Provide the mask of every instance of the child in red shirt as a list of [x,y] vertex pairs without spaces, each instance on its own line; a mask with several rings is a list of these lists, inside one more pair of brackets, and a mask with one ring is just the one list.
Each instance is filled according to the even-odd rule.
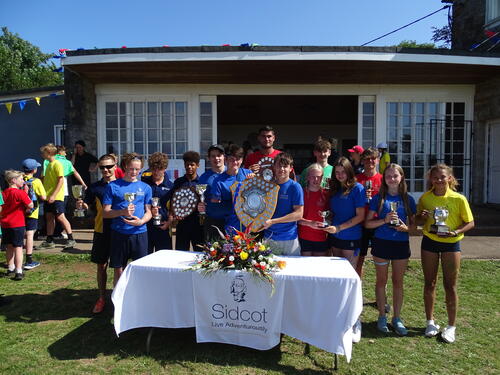
[[8,265],[7,276],[14,274],[13,280],[23,280],[23,247],[25,232],[25,214],[33,209],[33,203],[29,198],[25,191],[20,189],[24,186],[24,181],[22,172],[11,170],[5,171],[5,179],[9,187],[2,192],[4,203],[2,209],[0,222],[2,228],[3,236],[2,240],[7,248],[6,256]]
[[329,204],[328,193],[321,186],[323,175],[323,168],[317,162],[308,167],[306,176],[306,186],[304,189],[304,202],[303,217],[298,223],[299,240],[301,247],[301,256],[327,256],[328,245],[327,236],[327,232],[321,230],[324,218],[320,214],[321,211],[325,213],[329,211]]

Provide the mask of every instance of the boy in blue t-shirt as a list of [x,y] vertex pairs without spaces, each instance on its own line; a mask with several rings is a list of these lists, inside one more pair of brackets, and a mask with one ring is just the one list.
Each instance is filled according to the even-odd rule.
[[[150,186],[143,182],[138,180],[139,174],[143,166],[143,160],[141,156],[135,153],[130,153],[122,155],[122,164],[125,168],[125,176],[121,179],[110,182],[106,188],[103,198],[103,219],[113,219],[111,223],[111,249],[109,266],[114,269],[114,286],[117,283],[129,259],[136,260],[148,254],[148,240],[146,223],[151,219],[151,203],[152,191]],[[126,200],[125,196],[133,198],[131,202]]]
[[293,166],[293,159],[291,155],[287,153],[281,153],[275,157],[273,167],[275,181],[280,187],[275,211],[272,218],[266,221],[264,225],[264,237],[269,239],[276,243],[277,247],[282,249],[285,255],[300,255],[300,245],[298,239],[298,235],[297,222],[302,218],[304,202],[303,195],[303,190],[300,184],[290,179],[290,172]]

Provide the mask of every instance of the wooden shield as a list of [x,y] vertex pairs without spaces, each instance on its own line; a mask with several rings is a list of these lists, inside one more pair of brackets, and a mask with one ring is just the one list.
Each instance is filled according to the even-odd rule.
[[185,218],[191,214],[196,211],[199,200],[198,194],[194,190],[194,188],[189,187],[185,187],[179,189],[174,192],[171,200],[172,204],[172,208],[173,214],[181,220]]
[[266,181],[260,177],[254,177],[240,182],[235,182],[231,187],[235,211],[241,223],[247,227],[251,224],[253,231],[259,230],[263,225],[265,221],[272,218],[277,204],[279,186],[273,182]]

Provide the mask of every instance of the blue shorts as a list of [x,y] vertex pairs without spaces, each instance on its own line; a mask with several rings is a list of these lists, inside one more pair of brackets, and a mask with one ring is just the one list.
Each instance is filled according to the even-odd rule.
[[299,238],[299,242],[301,247],[301,253],[304,252],[327,253],[326,252],[329,248],[327,240],[323,241],[313,241],[302,239]]
[[17,227],[15,228],[2,228],[3,233],[2,234],[2,244],[5,245],[9,245],[9,244],[15,247],[23,247],[24,243],[25,231],[25,227]]
[[112,230],[111,235],[111,242],[110,261],[109,266],[112,268],[125,268],[129,259],[135,260],[143,257],[148,254],[148,237],[147,232],[144,232],[136,234],[124,234]]
[[111,232],[105,233],[94,232],[92,249],[91,250],[91,262],[98,264],[105,264],[109,262],[111,243]]
[[361,239],[353,240],[346,240],[340,239],[332,235],[328,235],[328,241],[329,247],[334,247],[338,249],[346,250],[350,250],[354,251],[355,256],[359,255],[360,250],[361,246]]
[[[172,241],[168,230],[162,230],[152,225],[151,221],[147,223],[148,239],[148,252],[149,254],[155,251],[168,249],[172,249]],[[196,248],[195,251],[199,251]]]
[[50,212],[56,215],[63,214],[65,213],[65,203],[66,202],[57,200],[52,203],[49,203],[45,202],[44,207],[44,212],[46,213]]
[[408,259],[411,254],[410,248],[409,241],[396,241],[380,239],[375,237],[372,240],[372,249],[371,254],[376,257],[388,260],[393,260]]
[[26,231],[37,230],[38,226],[38,219],[32,218],[26,218],[25,221],[26,227],[25,225]]
[[460,241],[453,243],[441,242],[435,241],[424,235],[422,239],[421,245],[421,249],[427,251],[435,253],[450,252],[461,252]]

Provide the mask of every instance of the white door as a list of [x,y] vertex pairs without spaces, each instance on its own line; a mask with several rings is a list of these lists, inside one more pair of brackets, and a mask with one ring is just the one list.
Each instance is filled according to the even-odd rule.
[[500,184],[497,182],[500,181],[500,147],[498,147],[500,144],[500,123],[490,125],[489,130],[489,151],[488,180],[488,203],[500,204]]

